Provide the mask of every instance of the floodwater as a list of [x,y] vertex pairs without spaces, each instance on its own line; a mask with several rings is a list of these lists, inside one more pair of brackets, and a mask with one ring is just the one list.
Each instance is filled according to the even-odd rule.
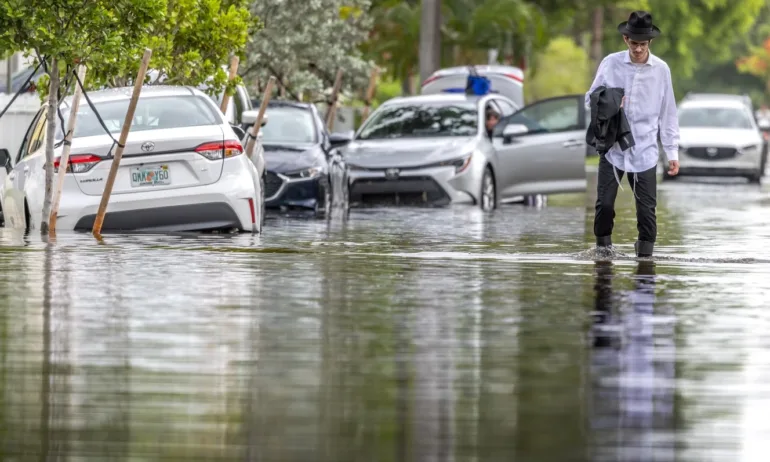
[[[60,235],[53,244],[7,231],[0,233],[0,453],[3,461],[352,461],[511,461],[534,462],[767,461],[770,442],[770,188],[737,183],[680,181],[659,186],[659,239],[654,262],[629,257],[592,261],[592,193],[550,198],[546,207],[505,206],[488,217],[474,208],[354,210],[347,220],[320,221],[281,217],[269,218],[264,236],[107,236],[100,245],[89,235]],[[636,234],[631,192],[627,189],[619,195],[615,240],[620,252],[630,255]]]

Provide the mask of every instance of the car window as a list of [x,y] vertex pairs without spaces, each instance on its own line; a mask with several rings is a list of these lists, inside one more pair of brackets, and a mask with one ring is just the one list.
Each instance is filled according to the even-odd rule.
[[584,129],[580,121],[580,111],[578,97],[567,97],[546,100],[534,103],[517,112],[497,127],[496,132],[501,132],[504,126],[511,124],[522,124],[528,127],[528,134],[545,133],[553,133]]
[[749,129],[753,128],[751,113],[747,110],[734,107],[680,107],[679,114],[679,127],[706,128],[728,128]]
[[363,140],[372,139],[448,137],[459,136],[472,136],[477,134],[479,129],[479,119],[477,106],[474,101],[445,101],[440,102],[410,102],[390,105],[379,109],[366,121],[358,137]]
[[500,108],[502,112],[502,116],[505,117],[509,116],[515,113],[516,109],[512,104],[504,100],[500,99],[496,99],[495,101]]
[[315,143],[319,141],[316,138],[316,131],[311,111],[307,108],[287,106],[276,106],[267,108],[268,123],[261,130],[263,144],[300,143]]
[[26,154],[29,147],[32,136],[36,128],[41,117],[43,117],[44,109],[45,108],[41,108],[35,116],[29,126],[20,146],[15,162],[18,163]]
[[24,152],[24,157],[28,156],[35,152],[43,146],[47,124],[47,119],[44,113],[38,120],[30,138],[29,144],[25,153]]
[[[219,125],[221,121],[212,108],[201,96],[190,95],[188,96],[169,96],[140,98],[135,110],[130,132],[135,132],[160,129],[167,129],[214,125]],[[119,133],[122,129],[128,108],[129,100],[121,100],[93,103],[96,109],[107,127],[112,134]],[[83,137],[105,135],[104,130],[90,107],[80,105],[74,137]],[[69,110],[63,111],[63,117],[67,121]],[[61,139],[61,133],[57,131],[57,139]]]

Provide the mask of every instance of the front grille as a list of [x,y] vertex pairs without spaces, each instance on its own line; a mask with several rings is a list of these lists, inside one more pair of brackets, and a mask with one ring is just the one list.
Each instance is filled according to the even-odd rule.
[[428,176],[418,176],[414,177],[404,177],[392,180],[388,179],[357,179],[350,185],[350,202],[362,203],[373,205],[386,205],[390,204],[403,205],[444,205],[450,203],[450,197],[434,179]]
[[283,181],[278,175],[271,171],[267,171],[265,181],[265,190],[264,194],[265,198],[270,198],[274,196],[280,189],[283,183]]
[[693,148],[688,148],[686,152],[688,156],[699,159],[711,160],[730,159],[736,157],[737,151],[735,148],[728,148],[720,147],[722,148],[704,147],[691,147]]

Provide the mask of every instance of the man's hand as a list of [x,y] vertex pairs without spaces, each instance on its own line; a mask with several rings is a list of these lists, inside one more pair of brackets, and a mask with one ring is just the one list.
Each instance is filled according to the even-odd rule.
[[679,170],[679,161],[675,160],[670,160],[669,163],[669,167],[668,174],[671,176],[675,176],[678,174]]

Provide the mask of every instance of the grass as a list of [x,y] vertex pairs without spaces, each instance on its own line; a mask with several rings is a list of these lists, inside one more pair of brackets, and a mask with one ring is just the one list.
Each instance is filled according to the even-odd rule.
[[586,157],[586,166],[598,166],[599,164],[600,157],[597,155],[594,156]]

